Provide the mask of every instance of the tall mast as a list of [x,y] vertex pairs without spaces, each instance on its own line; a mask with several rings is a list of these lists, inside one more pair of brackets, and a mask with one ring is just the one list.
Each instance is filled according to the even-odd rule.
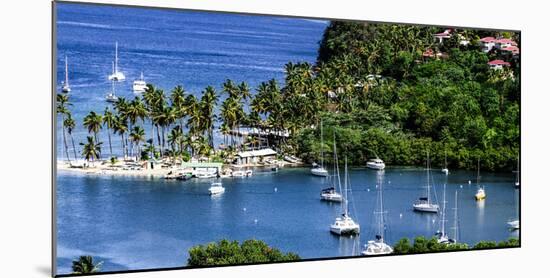
[[444,167],[446,170],[447,166],[447,157],[446,148],[445,151],[445,162]]
[[348,181],[348,176],[347,159],[347,155],[345,158],[345,168],[344,185],[344,201],[345,209],[344,213],[347,217],[348,213],[348,195],[347,191]]
[[458,225],[458,200],[457,195],[458,197],[458,192],[459,191],[455,190],[455,200],[454,223],[454,227],[453,227],[455,231],[454,239],[457,244],[458,241],[459,234]]
[[65,56],[65,86],[69,86],[68,75],[68,62],[66,54]]
[[479,188],[480,174],[480,159],[478,156],[478,162],[477,169],[478,167],[477,171],[478,169],[477,173],[477,177],[476,182]]
[[379,232],[377,233],[381,236],[381,240],[383,243],[384,233],[383,227],[384,223],[384,219],[383,198],[383,188],[382,190],[383,182],[383,176],[381,171],[378,171],[377,175],[378,185],[379,195],[378,193],[380,208],[379,206],[380,211],[377,213],[379,213],[378,226]]
[[[341,182],[339,172],[338,160],[336,146],[336,142],[335,131],[333,131],[333,146],[335,169],[335,174],[337,178],[338,186],[338,187],[341,193],[342,191]],[[344,205],[343,202],[342,205]]]
[[324,169],[324,154],[323,150],[324,146],[323,141],[323,123],[321,118],[320,132],[321,134],[321,153],[320,151],[321,155],[321,168]]
[[430,169],[430,165],[429,150],[427,150],[427,172],[426,170],[427,176],[427,198],[428,204],[431,204],[430,199],[430,173],[429,175]]
[[441,225],[441,232],[444,237],[445,235],[445,221],[446,203],[446,182],[444,185],[443,206],[442,214]]
[[519,155],[517,161],[516,177],[516,183],[519,184],[520,170],[520,164]]
[[114,73],[118,72],[118,42],[115,42],[115,58]]

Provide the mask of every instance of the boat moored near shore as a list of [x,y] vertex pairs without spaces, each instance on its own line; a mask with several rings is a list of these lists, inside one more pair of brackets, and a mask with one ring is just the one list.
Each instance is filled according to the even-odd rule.
[[385,169],[385,165],[384,161],[379,158],[369,160],[366,164],[367,168],[378,170],[382,170]]

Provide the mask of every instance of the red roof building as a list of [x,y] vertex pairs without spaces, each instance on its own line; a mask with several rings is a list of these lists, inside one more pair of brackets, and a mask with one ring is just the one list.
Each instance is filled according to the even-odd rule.
[[502,60],[494,60],[487,63],[491,69],[502,69],[504,67],[509,67],[510,65],[510,63]]

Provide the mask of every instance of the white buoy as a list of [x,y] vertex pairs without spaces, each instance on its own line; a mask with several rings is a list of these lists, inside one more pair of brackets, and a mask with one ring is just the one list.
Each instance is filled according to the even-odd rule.
[[276,186],[274,189],[274,192],[277,192],[278,190]]
[[370,192],[370,188],[368,188],[367,191]]
[[468,184],[471,184],[471,180],[470,181],[469,179]]
[[400,213],[399,216],[401,219],[403,217],[402,213]]
[[242,210],[246,212],[247,209],[246,208],[242,208],[244,209]]
[[432,219],[432,223],[435,223],[435,219]]
[[460,185],[460,188],[463,188],[463,185]]
[[254,219],[254,223],[257,224],[258,222],[258,220],[256,219]]
[[388,181],[388,184],[391,184],[391,181]]

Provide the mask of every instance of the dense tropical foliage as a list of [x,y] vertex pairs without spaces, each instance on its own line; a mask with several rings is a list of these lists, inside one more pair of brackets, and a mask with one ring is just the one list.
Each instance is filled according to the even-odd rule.
[[449,244],[439,243],[435,237],[428,239],[421,236],[415,238],[412,244],[408,238],[403,238],[394,245],[394,254],[405,254],[422,253],[437,252],[461,250],[482,249],[499,248],[516,247],[520,246],[518,239],[514,238],[504,241],[498,243],[493,241],[481,241],[471,247],[464,243]]
[[72,261],[72,268],[73,274],[89,274],[93,273],[100,272],[101,265],[103,264],[102,262],[96,263],[91,256],[80,256],[78,260],[74,261]]
[[[109,154],[113,156],[112,137],[120,136],[121,149],[117,152],[138,159],[167,157],[187,159],[191,157],[214,157],[227,161],[236,151],[270,146],[282,154],[293,154],[309,162],[318,161],[321,148],[329,154],[333,138],[337,139],[338,152],[343,153],[351,164],[362,165],[368,158],[379,157],[391,165],[423,165],[426,150],[430,150],[435,165],[442,163],[446,151],[450,168],[474,168],[479,157],[485,170],[510,170],[516,164],[520,143],[520,98],[519,59],[508,57],[512,66],[503,70],[491,70],[486,62],[504,54],[497,51],[482,52],[477,42],[482,35],[503,36],[520,40],[515,33],[466,30],[453,30],[469,44],[461,44],[457,35],[439,44],[432,36],[439,28],[399,25],[344,22],[335,21],[328,26],[322,39],[316,64],[288,62],[285,66],[285,78],[283,84],[274,79],[263,82],[254,89],[245,82],[225,81],[218,90],[210,85],[197,95],[186,91],[178,85],[168,94],[150,83],[142,96],[129,100],[122,98],[101,114],[92,111],[83,119],[83,126],[93,138],[93,147],[100,146],[99,133],[105,133],[109,141]],[[70,114],[68,95],[59,94],[57,100],[57,112],[62,118],[64,155],[70,160],[68,143],[75,126]],[[243,127],[252,127],[263,131],[261,136],[236,136]],[[214,142],[215,132],[223,136],[223,149],[217,153]],[[441,56],[427,57],[422,54],[428,49],[434,49]],[[324,145],[320,145],[320,123],[325,127]],[[87,151],[87,159],[101,159],[101,151],[97,150],[98,156]],[[324,159],[331,162],[329,155]]]
[[206,245],[201,245],[195,246],[189,249],[189,253],[188,266],[205,266],[228,265],[255,263],[280,262],[295,261],[300,260],[299,255],[292,253],[283,253],[277,249],[270,247],[264,242],[260,240],[246,240],[241,244],[237,241],[220,240],[218,243],[210,243]]

